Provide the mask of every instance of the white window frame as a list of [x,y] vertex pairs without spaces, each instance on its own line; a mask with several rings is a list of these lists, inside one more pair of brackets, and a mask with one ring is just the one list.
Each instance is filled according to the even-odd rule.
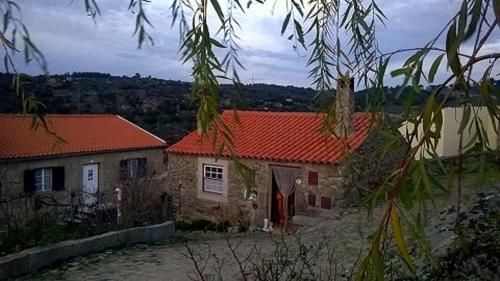
[[37,193],[42,192],[51,191],[53,187],[53,172],[52,168],[42,168],[34,170],[34,180],[35,192]]
[[[223,195],[223,183],[224,167],[220,165],[207,164],[203,164],[203,191],[209,193],[217,194],[218,195]],[[217,189],[208,188],[211,186],[217,187]]]
[[[229,161],[225,159],[219,159],[204,157],[199,157],[197,165],[198,166],[197,173],[197,198],[200,199],[226,203],[228,200],[228,179],[229,165]],[[218,194],[210,191],[211,190],[205,191],[204,187],[205,171],[205,166],[215,166],[218,168],[222,168],[222,193],[218,192]]]

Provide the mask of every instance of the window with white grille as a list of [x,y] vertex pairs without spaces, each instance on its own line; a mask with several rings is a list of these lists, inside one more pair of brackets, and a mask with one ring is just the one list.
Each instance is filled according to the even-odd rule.
[[224,171],[223,166],[216,165],[212,165],[204,164],[203,167],[203,191],[220,195],[224,194],[223,193],[223,173]]

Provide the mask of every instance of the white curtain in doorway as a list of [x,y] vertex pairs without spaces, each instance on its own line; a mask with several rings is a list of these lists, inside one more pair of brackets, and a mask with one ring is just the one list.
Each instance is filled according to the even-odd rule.
[[300,169],[296,168],[287,167],[273,166],[272,169],[275,179],[279,189],[283,196],[287,197],[294,192],[295,188],[296,180],[300,178]]
[[278,188],[282,195],[283,195],[285,212],[285,219],[288,224],[288,198],[295,190],[296,184],[296,180],[300,178],[300,174],[301,170],[298,168],[285,167],[277,166],[273,166],[272,169]]

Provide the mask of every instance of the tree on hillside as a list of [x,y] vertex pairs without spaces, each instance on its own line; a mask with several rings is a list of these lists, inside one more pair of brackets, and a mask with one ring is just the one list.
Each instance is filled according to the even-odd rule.
[[[404,98],[404,109],[403,118],[415,128],[407,134],[409,142],[418,139],[418,144],[405,152],[405,159],[384,183],[367,198],[371,205],[383,198],[386,207],[379,224],[371,237],[371,247],[359,266],[357,280],[383,280],[386,253],[391,244],[388,237],[391,231],[397,248],[410,270],[415,271],[416,267],[406,245],[401,224],[418,224],[402,214],[432,196],[429,191],[436,181],[428,170],[428,163],[425,159],[414,160],[425,153],[435,154],[436,141],[440,138],[443,121],[441,110],[460,87],[460,100],[464,111],[459,131],[461,135],[471,126],[476,128],[473,143],[460,145],[464,152],[478,141],[480,153],[485,154],[487,138],[482,121],[473,107],[469,90],[472,85],[478,85],[482,101],[487,107],[491,120],[498,122],[500,115],[498,104],[500,93],[498,86],[491,83],[492,71],[500,57],[500,53],[487,51],[484,46],[492,40],[492,36],[500,27],[500,0],[463,0],[462,5],[445,25],[428,32],[434,34],[424,46],[384,53],[378,47],[376,30],[385,22],[390,21],[379,7],[379,0],[285,0],[287,11],[281,27],[281,35],[290,39],[294,49],[304,49],[309,55],[307,66],[317,93],[318,100],[326,114],[325,122],[327,131],[333,134],[335,105],[331,103],[337,79],[346,73],[355,78],[358,86],[366,89],[368,102],[366,110],[379,113],[384,111],[381,105],[388,88],[383,86],[386,74],[403,79],[400,89],[409,89]],[[197,122],[200,132],[210,139],[213,131],[219,132],[227,149],[231,150],[231,136],[219,117],[219,100],[222,83],[229,80],[237,86],[240,81],[238,73],[243,67],[239,57],[239,18],[252,13],[252,7],[270,2],[265,0],[248,0],[245,4],[239,0],[173,0],[171,7],[174,21],[177,25],[182,38],[180,49],[183,63],[189,62],[193,64],[191,74],[194,79],[192,94],[198,105]],[[27,61],[34,60],[45,72],[47,64],[42,54],[31,40],[27,29],[19,18],[21,7],[11,0],[0,0],[0,11],[3,15],[0,37],[4,52],[4,66],[7,71],[16,71],[11,54],[21,47]],[[139,49],[143,44],[154,43],[147,30],[151,25],[147,15],[148,0],[130,0],[129,9],[136,17],[136,26],[133,32],[137,36]],[[425,100],[422,112],[414,112],[412,105],[414,100],[422,91],[421,83],[433,83],[440,65],[445,65],[450,71],[449,75]],[[25,97],[23,105],[26,112],[43,112],[43,106],[31,97]],[[84,0],[86,12],[94,19],[100,15],[98,0]],[[388,69],[391,58],[399,54],[409,54],[405,62],[398,69]],[[18,75],[14,82],[19,94],[23,94],[22,81]],[[479,64],[486,65],[482,74],[476,77],[472,72]],[[388,119],[383,113],[374,115],[381,124]],[[340,33],[346,33],[350,36],[347,42],[341,40]],[[394,131],[389,133],[389,141],[398,137]],[[408,183],[408,177],[413,178],[413,183]],[[470,47],[470,51],[465,52],[465,46]],[[458,163],[461,172],[462,160]],[[423,133],[418,131],[419,127],[423,128]],[[444,46],[439,45],[444,38]]]

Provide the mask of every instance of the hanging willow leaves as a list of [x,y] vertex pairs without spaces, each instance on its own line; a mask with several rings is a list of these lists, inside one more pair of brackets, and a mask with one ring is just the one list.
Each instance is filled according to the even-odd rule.
[[475,0],[473,6],[472,10],[470,12],[471,16],[470,18],[470,22],[464,37],[464,41],[472,37],[476,30],[480,19],[480,17],[482,6],[482,0]]
[[217,0],[210,0],[210,1],[218,16],[222,24],[224,21],[224,15],[220,6]]
[[296,20],[294,20],[294,24],[297,37],[298,42],[305,48],[306,48],[304,38],[304,32],[303,32],[301,24]]
[[461,74],[461,67],[459,58],[458,53],[458,48],[460,41],[456,33],[456,27],[457,29],[456,21],[454,21],[452,25],[450,27],[447,34],[446,41],[446,50],[447,54],[448,64],[450,68],[458,79]]
[[429,69],[428,79],[430,83],[434,82],[434,79],[438,69],[444,56],[444,54],[441,54],[435,59],[431,66],[430,71]]
[[371,248],[369,253],[362,261],[360,265],[360,270],[358,270],[355,277],[355,281],[362,281],[369,280],[384,281],[384,264],[379,247],[380,247],[382,232],[380,229],[375,232]]
[[412,73],[410,73],[408,68],[401,68],[399,69],[398,69],[391,71],[391,76],[393,77],[397,77],[403,75],[408,76]]
[[420,93],[420,81],[422,74],[423,60],[422,60],[417,63],[417,68],[416,66],[415,72],[412,79],[412,85],[416,93]]
[[470,121],[472,109],[472,105],[468,103],[462,108],[464,109],[463,114],[459,127],[458,132],[459,134],[463,134],[465,129],[467,125]]
[[281,34],[283,35],[287,28],[291,17],[291,11],[290,11],[285,18],[283,22],[281,30]]
[[397,247],[399,250],[402,257],[412,271],[414,272],[416,271],[416,267],[413,262],[412,259],[409,254],[407,245],[406,244],[401,226],[399,219],[399,214],[398,216],[397,210],[395,206],[394,205],[391,209],[390,219],[392,230],[393,233],[395,238]]
[[[463,1],[459,10],[441,30],[422,47],[383,53],[377,41],[377,27],[387,19],[376,1],[350,0],[329,1],[321,0],[282,0],[272,4],[284,4],[287,10],[278,33],[293,41],[292,45],[298,53],[299,43],[308,54],[307,66],[310,78],[319,98],[320,107],[326,114],[325,127],[331,127],[334,113],[331,102],[334,92],[336,77],[348,71],[356,78],[358,88],[365,88],[367,95],[367,109],[382,112],[376,123],[381,126],[385,125],[383,104],[373,96],[385,95],[384,78],[386,72],[403,80],[399,91],[393,96],[403,99],[403,119],[415,128],[407,131],[409,140],[414,140],[418,143],[406,152],[405,159],[394,173],[367,197],[371,212],[376,204],[385,199],[392,211],[384,215],[371,237],[372,244],[356,275],[357,280],[383,280],[388,239],[387,229],[390,225],[396,240],[396,245],[409,268],[415,269],[403,236],[401,222],[413,226],[409,229],[422,237],[424,223],[421,214],[417,215],[414,223],[401,220],[396,206],[410,209],[421,204],[425,198],[431,198],[432,186],[440,186],[430,171],[424,156],[437,157],[435,146],[440,137],[443,120],[441,110],[458,85],[465,87],[463,108],[465,113],[461,120],[460,132],[473,128],[477,131],[468,145],[487,142],[487,133],[469,101],[469,85],[464,81],[476,81],[470,77],[474,65],[489,61],[489,66],[480,81],[480,96],[493,120],[497,120],[500,115],[497,103],[500,93],[497,86],[490,84],[491,72],[500,56],[496,51],[489,52],[483,47],[489,42],[493,29],[500,27],[500,0],[483,1],[479,0]],[[209,138],[217,148],[218,155],[228,152],[232,160],[238,161],[232,143],[232,133],[220,117],[220,84],[229,79],[237,86],[240,82],[238,72],[245,67],[238,55],[239,49],[237,32],[239,27],[236,10],[246,14],[239,0],[227,0],[226,5],[220,0],[174,0],[171,7],[173,22],[179,25],[181,61],[190,65],[193,79],[192,92],[193,99],[199,106],[196,115],[197,127],[201,135]],[[20,10],[19,5],[10,0],[0,0],[0,11],[3,15],[0,42],[6,51],[4,55],[4,65],[7,71],[17,71],[10,55],[21,50],[24,54],[26,62],[36,62],[46,74],[46,63],[42,52],[37,48],[18,14]],[[134,32],[140,47],[146,42],[154,43],[147,29],[153,26],[147,15],[146,0],[130,0],[128,9],[135,15],[135,27]],[[423,108],[416,106],[422,81],[434,82],[445,54],[452,74],[425,100]],[[43,113],[45,108],[28,95],[24,104],[25,111]],[[96,0],[84,0],[85,12],[94,18],[101,13]],[[426,77],[422,69],[427,55],[432,51],[441,53],[433,62]],[[411,52],[403,64],[394,69],[389,66],[390,57]],[[24,96],[22,89],[22,80],[18,74],[14,80],[16,90]],[[248,0],[246,8],[254,7],[254,3],[265,4],[271,1],[257,0]],[[463,43],[470,38],[475,38],[475,43],[463,49]],[[445,53],[438,45],[445,38]],[[495,24],[486,16],[495,14]],[[460,50],[470,50],[467,54],[461,54]],[[216,12],[212,18],[210,10]],[[422,158],[415,162],[417,155]]]
[[138,43],[138,48],[141,48],[143,44],[146,40],[152,45],[154,45],[154,41],[147,31],[146,26],[152,27],[151,23],[146,15],[143,2],[150,2],[147,0],[130,0],[128,8],[131,12],[136,14],[136,18],[135,27],[133,35],[137,35]]
[[84,1],[85,7],[85,11],[86,9],[87,14],[94,18],[98,15],[102,14],[101,13],[99,7],[96,2],[95,0],[86,0]]
[[33,114],[34,120],[41,123],[46,131],[50,131],[45,124],[44,120],[46,112],[45,106],[40,102],[30,93],[26,93],[22,76],[18,71],[13,57],[16,53],[23,52],[25,64],[30,64],[33,60],[44,74],[48,73],[47,62],[43,53],[32,40],[29,32],[27,26],[23,23],[21,15],[21,9],[19,5],[13,1],[9,0],[0,0],[0,13],[3,17],[0,30],[0,50],[4,52],[3,55],[4,68],[7,73],[12,73],[12,87],[16,95],[21,98],[23,107],[22,108],[23,113]]
[[493,1],[494,13],[496,18],[496,22],[499,28],[500,28],[500,0],[491,0]]
[[377,72],[377,84],[379,88],[383,87],[385,73],[391,57],[388,57],[384,60],[383,61],[381,57],[380,59],[380,63]]

